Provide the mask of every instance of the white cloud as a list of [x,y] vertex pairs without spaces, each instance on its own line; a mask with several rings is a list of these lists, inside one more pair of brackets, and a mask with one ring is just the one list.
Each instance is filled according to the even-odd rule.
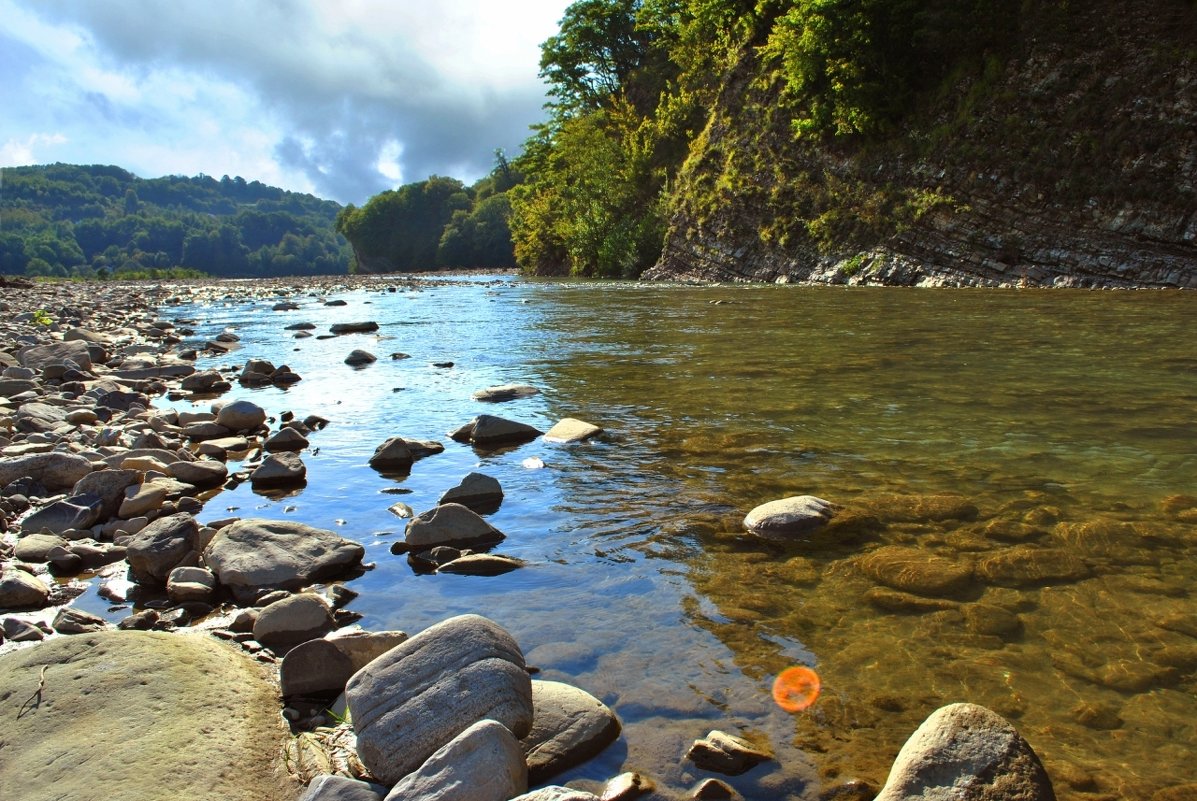
[[0,167],[7,166],[20,166],[50,160],[34,154],[44,151],[42,146],[52,146],[64,144],[68,141],[65,135],[58,133],[47,134],[39,133],[34,133],[22,139],[10,139],[0,146]]
[[538,79],[539,43],[552,34],[569,0],[532,0],[513,5],[480,0],[345,0],[335,4],[309,0],[245,4],[228,0],[108,0],[104,3],[80,3],[69,0],[0,0],[0,73],[11,77],[0,90],[0,141],[10,141],[12,156],[42,157],[37,149],[16,147],[38,131],[63,131],[70,144],[56,149],[56,159],[84,163],[116,163],[139,174],[235,174],[358,204],[379,190],[433,173],[473,180],[488,171],[496,146],[514,153],[540,116],[545,92]]

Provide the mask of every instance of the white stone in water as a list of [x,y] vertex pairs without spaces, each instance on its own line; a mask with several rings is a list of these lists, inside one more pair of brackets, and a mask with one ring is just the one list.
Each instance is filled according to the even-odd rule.
[[810,534],[825,526],[835,514],[835,506],[826,500],[811,495],[802,495],[774,501],[759,506],[750,511],[743,523],[747,530],[763,536],[777,535],[789,537]]
[[572,418],[564,418],[555,424],[545,435],[545,440],[549,442],[565,443],[582,441],[603,434],[603,429],[596,425],[580,420]]

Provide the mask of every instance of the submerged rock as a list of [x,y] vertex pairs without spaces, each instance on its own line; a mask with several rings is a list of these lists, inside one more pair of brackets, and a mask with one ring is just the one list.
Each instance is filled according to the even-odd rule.
[[685,756],[698,767],[727,775],[740,775],[760,763],[773,759],[772,755],[757,748],[747,740],[713,729],[705,738],[695,741]]
[[922,596],[939,597],[956,595],[969,587],[974,576],[971,565],[957,563],[918,548],[901,546],[884,546],[862,557],[858,562],[861,571],[877,582],[896,590]]
[[466,575],[495,576],[510,572],[523,566],[524,562],[516,558],[493,554],[466,554],[439,565],[436,569],[438,573]]
[[1022,801],[1055,801],[1054,791],[1046,772],[1031,747],[1006,720],[986,708],[971,704],[956,703],[937,710],[918,728],[902,748],[876,801],[1005,801],[1016,798]]
[[1083,560],[1067,550],[1056,548],[1042,548],[1030,545],[1025,545],[1006,549],[982,560],[977,565],[977,574],[988,582],[1002,586],[1019,587],[1053,583],[1067,583],[1089,577],[1091,571]]
[[883,521],[888,522],[933,522],[949,520],[975,520],[980,512],[974,503],[961,496],[947,494],[935,495],[909,495],[887,494],[871,498],[864,504],[866,509]]

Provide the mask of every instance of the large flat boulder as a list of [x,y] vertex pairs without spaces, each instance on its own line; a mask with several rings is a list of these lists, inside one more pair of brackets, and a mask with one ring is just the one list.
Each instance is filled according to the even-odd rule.
[[208,801],[252,799],[287,801],[298,796],[300,788],[286,774],[280,755],[287,734],[279,716],[275,692],[261,667],[237,649],[205,635],[112,631],[58,638],[0,656],[0,713],[5,721],[0,730],[0,798],[27,801],[89,801],[106,797],[142,801],[169,798]]
[[252,600],[263,592],[277,589],[296,590],[319,580],[340,575],[360,563],[365,548],[330,531],[295,522],[264,519],[243,519],[220,529],[204,551],[205,561],[217,576],[221,584],[228,587],[239,600]]
[[521,650],[510,634],[494,622],[477,615],[461,615],[436,624],[372,661],[350,679],[346,688],[346,698],[357,736],[358,754],[370,772],[391,786],[419,767],[439,749],[474,724],[487,718],[502,724],[518,738],[528,735],[533,716],[531,683]]
[[90,461],[80,455],[58,452],[0,458],[0,486],[4,486],[21,477],[28,476],[48,489],[63,491],[70,489],[93,469]]
[[984,707],[958,702],[937,710],[916,730],[898,754],[885,785],[875,801],[1007,801],[1055,801],[1054,791],[1045,770],[1031,747],[1005,719]]
[[91,356],[86,342],[74,340],[27,347],[18,352],[18,358],[22,366],[37,370],[41,370],[53,365],[62,365],[70,362],[82,370],[90,370],[92,366]]

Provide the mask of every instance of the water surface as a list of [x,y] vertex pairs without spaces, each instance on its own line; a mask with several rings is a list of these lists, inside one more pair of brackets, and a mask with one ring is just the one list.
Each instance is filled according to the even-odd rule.
[[[242,350],[202,364],[236,365],[251,356],[289,365],[305,379],[290,389],[234,390],[274,412],[319,413],[332,423],[310,439],[308,487],[285,498],[265,498],[244,486],[210,501],[201,519],[253,515],[301,520],[365,543],[375,569],[351,583],[364,627],[416,631],[457,612],[481,612],[511,630],[542,677],[575,683],[609,704],[626,724],[619,745],[563,778],[605,778],[627,768],[681,789],[706,776],[681,758],[692,740],[717,727],[770,746],[779,760],[729,781],[748,797],[813,797],[839,782],[857,777],[880,786],[901,743],[932,710],[953,700],[981,703],[1010,718],[1045,761],[1061,798],[1149,797],[1162,787],[1196,781],[1190,755],[1197,743],[1197,611],[1188,586],[1197,566],[1197,355],[1191,341],[1197,310],[1191,294],[547,283],[482,279],[410,290],[345,292],[343,308],[300,296],[301,311],[271,312],[272,299],[173,308],[207,338],[228,325],[242,337]],[[501,577],[419,576],[389,550],[404,524],[386,509],[398,499],[422,512],[473,469],[497,477],[507,496],[490,521],[509,536],[495,551],[527,560],[527,567]],[[444,434],[485,411],[546,428],[567,415],[604,426],[604,440],[573,446],[534,443],[494,453],[451,442]],[[832,530],[810,541],[777,545],[743,533],[740,520],[757,503],[812,493],[843,507]],[[939,557],[974,577],[949,595],[897,594],[865,560],[896,545],[906,557]],[[365,464],[376,446],[392,435],[444,441],[446,453],[418,461],[407,478],[381,476]],[[825,692],[811,711],[787,715],[769,700],[771,677],[792,663],[815,667]],[[380,334],[294,340],[284,326],[301,321],[328,324],[375,319]],[[507,382],[533,383],[543,394],[496,406],[471,400],[475,389]],[[377,353],[379,362],[360,370],[342,364],[353,347]]]

